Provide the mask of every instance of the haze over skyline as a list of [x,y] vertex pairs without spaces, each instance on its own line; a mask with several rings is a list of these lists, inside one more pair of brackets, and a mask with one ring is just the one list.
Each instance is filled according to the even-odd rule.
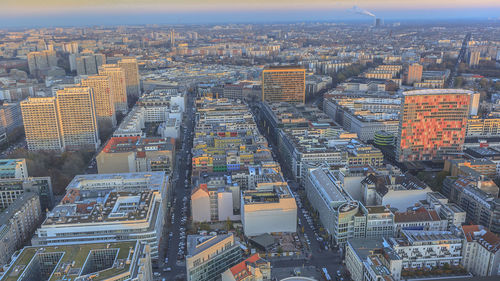
[[48,0],[43,2],[32,0],[3,0],[2,7],[0,11],[0,27],[35,26],[58,26],[109,24],[153,24],[224,23],[231,22],[242,23],[273,22],[308,21],[321,21],[372,20],[369,16],[349,12],[354,5],[367,10],[386,20],[444,19],[484,19],[500,17],[500,2],[493,0],[481,0],[477,1],[457,0],[436,1],[424,0],[418,2],[389,0],[385,1],[361,0],[357,1],[337,0],[313,0],[305,2],[298,0],[256,0],[251,3],[241,1],[219,0],[189,0],[180,2],[173,0],[144,0],[139,2],[131,0],[89,0],[85,1],[69,0]]

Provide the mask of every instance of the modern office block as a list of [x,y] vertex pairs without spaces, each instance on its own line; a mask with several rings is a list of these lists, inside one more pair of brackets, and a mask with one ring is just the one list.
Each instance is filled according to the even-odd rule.
[[400,161],[413,161],[442,160],[461,152],[465,138],[466,128],[471,96],[475,93],[467,90],[455,89],[438,89],[434,90],[420,90],[408,91],[403,94],[397,149],[397,159]]
[[153,279],[151,260],[151,251],[149,245],[134,240],[132,241],[114,241],[106,243],[96,243],[80,245],[36,246],[25,247],[22,251],[13,257],[13,261],[4,273],[0,273],[0,281],[47,280],[53,281],[58,280],[120,280],[149,281]]
[[262,100],[268,102],[286,102],[298,104],[299,103],[305,103],[305,69],[294,66],[278,66],[274,67],[269,67],[264,69],[262,73]]
[[272,183],[259,185],[256,190],[247,190],[242,193],[241,204],[241,218],[244,232],[246,236],[257,236],[266,233],[295,233],[297,230],[297,207],[296,202],[286,182],[284,183]]
[[240,247],[238,243],[236,243],[234,235],[231,232],[230,234],[211,236],[189,235],[187,238],[187,252],[186,261],[187,281],[213,281],[220,280],[222,273],[240,262],[242,255]]
[[59,205],[52,209],[32,240],[33,245],[85,244],[99,242],[109,242],[129,240],[140,240],[150,245],[152,257],[158,258],[158,245],[163,232],[165,205],[167,201],[168,178],[164,172],[151,172],[149,173],[94,174],[76,176],[66,188],[66,194]]

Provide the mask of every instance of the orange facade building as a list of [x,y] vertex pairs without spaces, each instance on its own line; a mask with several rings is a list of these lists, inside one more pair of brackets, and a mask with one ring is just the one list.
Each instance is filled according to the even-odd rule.
[[404,93],[403,98],[399,129],[399,134],[397,152],[397,157],[399,161],[413,161],[442,160],[447,158],[447,156],[461,152],[465,137],[467,120],[469,113],[469,109],[471,97],[474,93],[472,91],[456,89],[434,89],[432,90],[422,90],[408,91]]
[[305,103],[305,69],[294,66],[273,66],[264,69],[262,75],[262,100],[270,103],[277,102],[286,102],[296,104]]

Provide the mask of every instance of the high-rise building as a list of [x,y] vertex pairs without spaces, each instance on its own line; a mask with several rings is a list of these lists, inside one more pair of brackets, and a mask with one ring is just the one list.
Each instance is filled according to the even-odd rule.
[[99,127],[100,131],[105,127],[115,127],[117,122],[116,120],[114,103],[113,101],[113,97],[111,94],[111,86],[110,77],[103,75],[96,76],[90,76],[87,78],[82,80],[81,85],[87,87],[91,88],[93,92],[95,104],[95,109]]
[[64,44],[63,44],[62,48],[64,52],[66,52],[72,54],[77,54],[79,51],[79,47],[78,42],[72,42]]
[[106,63],[106,58],[104,54],[85,53],[83,54],[76,54],[70,55],[70,68],[77,71],[77,75],[94,75],[98,73],[98,68],[102,65]]
[[18,137],[22,134],[22,128],[23,124],[20,103],[10,103],[4,102],[4,104],[0,106],[0,143],[6,141],[10,139],[14,139]]
[[414,82],[421,82],[422,79],[423,67],[422,65],[416,63],[409,66],[408,69],[407,84],[409,85],[413,85]]
[[140,97],[140,84],[138,66],[137,60],[134,58],[123,58],[118,63],[119,67],[122,68],[125,74],[126,90],[127,95],[129,96]]
[[111,94],[113,98],[116,113],[119,111],[126,114],[128,107],[127,101],[126,86],[125,70],[124,72],[117,64],[106,64],[99,67],[99,74],[107,76],[110,78],[111,88]]
[[21,108],[27,145],[29,150],[52,150],[61,151],[64,149],[59,127],[57,107],[55,97],[34,98],[31,97],[21,102]]
[[45,51],[34,52],[30,52],[28,55],[28,63],[30,74],[35,75],[37,70],[41,70],[46,69],[57,66],[57,60],[56,53],[55,51],[47,50],[43,50]]
[[400,121],[398,139],[397,156],[398,161],[411,161],[442,160],[451,154],[461,153],[465,137],[467,121],[471,97],[474,93],[472,91],[457,89],[429,89],[427,90],[420,90],[408,91],[403,94],[403,98]]
[[93,91],[88,87],[72,87],[58,91],[56,100],[58,113],[59,123],[63,145],[67,149],[78,149],[83,148],[98,149],[100,142],[98,135],[98,128],[96,116]]
[[175,47],[175,31],[173,28],[170,33],[170,37],[171,47]]
[[305,103],[305,69],[295,66],[270,66],[272,67],[265,68],[262,73],[262,100],[268,102],[287,102],[296,104]]
[[480,51],[472,50],[469,53],[468,61],[469,67],[475,67],[479,65],[480,55]]

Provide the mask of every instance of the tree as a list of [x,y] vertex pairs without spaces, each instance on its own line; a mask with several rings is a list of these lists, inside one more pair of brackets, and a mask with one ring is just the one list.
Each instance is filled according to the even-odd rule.
[[228,217],[226,221],[226,231],[230,232],[229,231],[233,229],[234,229],[233,222],[231,221],[229,217]]
[[496,91],[500,91],[500,81],[498,81],[493,85],[495,86],[493,86]]
[[488,79],[487,79],[484,78],[480,80],[479,84],[481,88],[485,90],[488,89],[489,83]]
[[111,122],[112,121],[101,121],[99,124],[99,137],[101,141],[101,143],[105,143],[111,136],[113,132],[113,126]]
[[281,256],[282,252],[283,254],[283,249],[280,245],[277,250],[277,253]]

